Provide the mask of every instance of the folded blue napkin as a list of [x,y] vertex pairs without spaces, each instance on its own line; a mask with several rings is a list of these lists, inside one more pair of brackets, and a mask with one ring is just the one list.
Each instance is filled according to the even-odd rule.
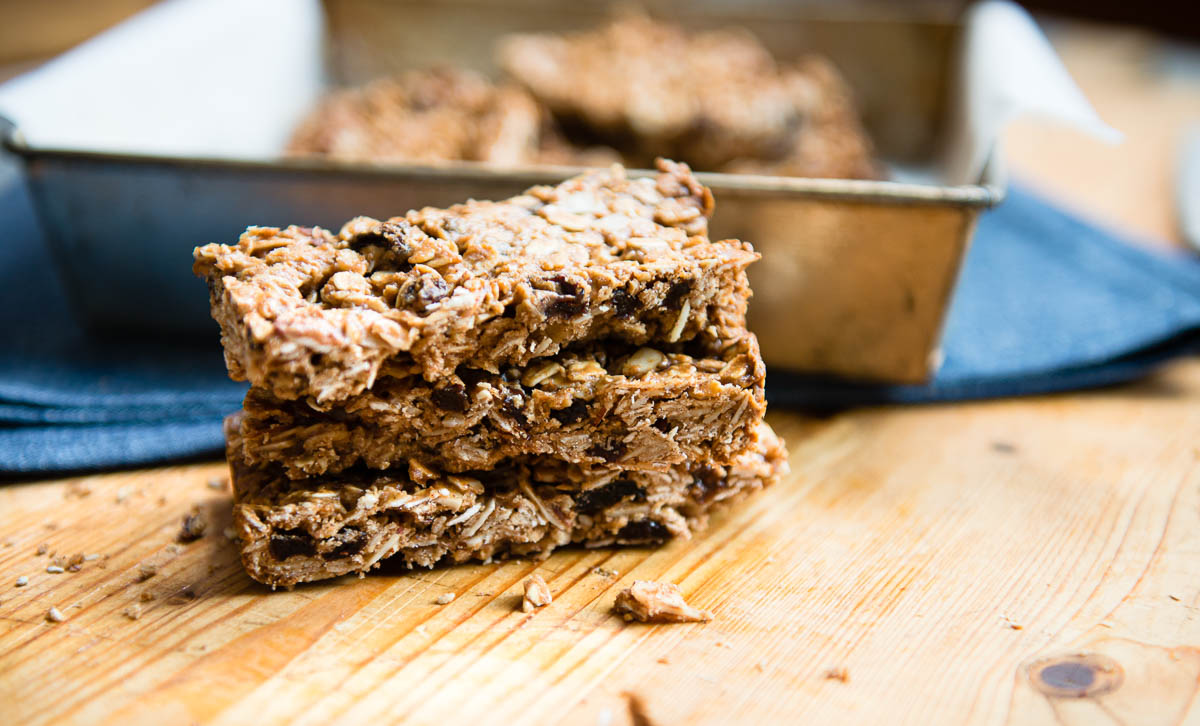
[[[944,342],[945,363],[929,385],[887,386],[795,376],[771,370],[767,393],[772,405],[824,411],[860,405],[927,402],[1034,394],[1114,384],[1140,376],[1165,359],[1200,350],[1200,262],[1183,254],[1165,254],[1134,246],[1059,210],[1018,186],[1012,189],[1006,202],[981,218],[948,319]],[[73,319],[52,260],[43,243],[24,182],[14,169],[0,167],[0,220],[7,237],[0,245],[0,392],[0,474],[36,474],[135,466],[216,454],[222,447],[221,418],[239,407],[246,386],[227,379],[215,328],[211,341],[186,345],[171,341],[99,339],[84,332]]]

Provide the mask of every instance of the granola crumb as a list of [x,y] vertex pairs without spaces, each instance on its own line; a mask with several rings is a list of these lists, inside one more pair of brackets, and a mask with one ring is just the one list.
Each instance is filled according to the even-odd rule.
[[678,623],[711,621],[713,616],[710,612],[697,609],[687,603],[675,584],[652,581],[635,581],[632,586],[623,590],[618,594],[614,603],[614,611],[624,616],[627,621],[636,619],[641,622]]
[[610,579],[614,579],[619,576],[619,572],[615,570],[611,570],[601,567],[594,567],[591,572],[597,575]]
[[657,659],[656,662],[660,664],[667,665],[671,662],[669,660],[666,656],[662,656]]
[[223,531],[223,535],[227,540],[234,541],[238,539],[237,532],[231,527],[226,527]]
[[64,498],[84,498],[90,496],[92,493],[92,489],[88,486],[78,482],[69,486],[65,491]]
[[844,667],[829,668],[824,674],[824,678],[827,680],[836,680],[842,683],[847,683],[849,680],[848,670]]
[[523,612],[528,613],[552,603],[552,595],[544,578],[537,574],[533,574],[524,581],[524,592],[521,607]]
[[30,579],[26,576],[22,575],[17,578],[15,584],[16,587],[23,587],[27,585]]
[[139,600],[142,602],[146,602],[153,601],[155,598],[154,594],[148,591],[142,591],[139,596]]
[[55,531],[58,527],[58,523],[53,521],[44,523],[44,527],[46,530]]
[[139,567],[136,582],[143,582],[155,576],[158,572],[158,566],[152,563],[146,562],[139,565]]
[[97,560],[102,556],[99,554],[93,553],[91,554],[87,554],[83,556],[83,562],[89,562]]
[[191,542],[203,537],[208,526],[207,516],[196,506],[191,512],[183,518],[182,527],[177,539],[181,542]]
[[115,496],[115,503],[120,504],[124,503],[128,499],[132,492],[130,487],[120,487]]
[[183,550],[182,546],[178,543],[170,543],[165,549],[167,553],[172,555],[176,555],[180,554]]
[[46,567],[46,572],[52,574],[60,574],[65,572],[64,567],[54,564],[52,564]]
[[138,620],[142,615],[142,610],[140,605],[135,603],[124,609],[122,613],[125,617],[131,620]]
[[85,555],[82,553],[75,553],[67,561],[66,569],[71,572],[77,572],[81,569],[83,564],[85,561]]
[[1173,601],[1177,602],[1181,602],[1181,598],[1175,595],[1171,594],[1167,596]]
[[48,550],[48,545],[44,544],[40,544],[37,548],[36,553],[39,556],[43,556],[47,554]]
[[448,592],[443,594],[436,598],[435,603],[439,605],[445,605],[451,603],[455,599],[456,595]]
[[159,497],[157,501],[157,505],[161,507],[161,506],[165,506],[168,502],[166,495]]
[[67,618],[57,607],[52,606],[46,611],[45,616],[46,620],[51,622],[58,623],[64,622]]
[[225,490],[227,486],[225,478],[219,477],[212,477],[206,483],[207,487],[214,490]]

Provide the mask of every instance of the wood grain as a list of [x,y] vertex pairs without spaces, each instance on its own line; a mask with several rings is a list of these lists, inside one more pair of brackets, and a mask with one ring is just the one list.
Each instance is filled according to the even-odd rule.
[[[704,536],[660,550],[569,550],[540,563],[521,561],[419,572],[391,572],[272,593],[245,577],[222,530],[228,525],[228,493],[207,486],[223,466],[209,464],[10,486],[0,496],[0,721],[7,723],[416,723],[509,722],[632,723],[632,704],[648,723],[812,722],[1011,723],[1180,723],[1197,715],[1194,699],[1200,667],[1200,448],[1200,363],[1192,360],[1141,384],[1119,390],[1037,400],[856,412],[821,421],[773,414],[773,422],[790,443],[794,472],[787,481],[719,518]],[[715,611],[716,621],[703,625],[646,626],[626,623],[609,612],[615,592],[636,578],[677,581],[695,605]],[[1029,664],[1077,653],[1101,654],[1119,665],[1125,680],[1116,690],[1090,698],[1049,697],[1029,678]],[[534,570],[545,576],[556,600],[534,614],[520,612],[521,581]],[[47,574],[42,544],[56,554],[101,553],[77,573]],[[196,505],[211,519],[209,534],[193,544],[175,543],[182,518]],[[139,565],[157,563],[158,574],[138,583]],[[55,625],[43,617],[52,604],[69,618]],[[121,614],[134,603],[143,607],[138,621]],[[434,602],[447,591],[457,595],[448,606]]]

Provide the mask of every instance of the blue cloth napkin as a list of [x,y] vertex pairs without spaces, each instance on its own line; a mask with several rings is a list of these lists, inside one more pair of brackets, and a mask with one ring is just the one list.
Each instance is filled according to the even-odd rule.
[[[981,219],[949,316],[944,341],[945,363],[932,384],[915,386],[885,386],[801,377],[771,370],[767,394],[772,404],[820,411],[880,403],[913,403],[1033,394],[1115,384],[1141,375],[1168,358],[1200,349],[1200,262],[1188,256],[1157,253],[1131,245],[1052,206],[1018,186],[1004,204]],[[23,179],[0,167],[0,220],[6,233],[0,247],[0,413],[0,474],[35,474],[134,466],[215,454],[222,449],[221,417],[239,407],[246,386],[227,379],[215,328],[211,340],[194,346],[170,341],[97,339],[84,332],[72,317],[50,255],[45,250]]]

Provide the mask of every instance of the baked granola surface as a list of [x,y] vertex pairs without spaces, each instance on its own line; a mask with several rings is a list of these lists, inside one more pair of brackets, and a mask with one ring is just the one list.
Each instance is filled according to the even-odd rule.
[[334,411],[317,410],[304,401],[283,401],[255,389],[246,397],[241,432],[245,462],[250,465],[277,464],[293,479],[338,472],[360,464],[384,470],[412,458],[449,472],[489,469],[511,458],[541,454],[580,464],[611,464],[623,467],[662,470],[687,461],[710,460],[726,464],[748,448],[765,408],[763,393],[765,369],[752,333],[702,357],[668,349],[592,343],[497,374],[464,367],[434,384],[415,376],[381,379],[369,390],[341,402]]
[[600,29],[570,34],[518,34],[503,39],[497,53],[500,66],[569,126],[582,127],[626,152],[632,165],[659,154],[681,159],[701,169],[870,179],[880,174],[847,87],[831,64],[814,56],[793,64],[779,64],[751,33],[735,28],[690,34],[674,24],[654,20],[639,12],[627,12]]
[[270,585],[285,585],[371,570],[389,557],[410,567],[512,556],[546,556],[555,548],[572,543],[605,546],[615,544],[657,544],[673,537],[686,537],[706,524],[710,510],[774,482],[786,469],[785,450],[768,426],[760,422],[750,448],[727,466],[699,462],[662,471],[626,470],[611,466],[580,466],[545,457],[520,458],[485,472],[449,475],[415,463],[381,472],[354,470],[339,475],[292,480],[273,467],[260,468],[245,466],[237,414],[226,422],[235,501],[234,522],[244,565],[253,578]]
[[208,281],[230,373],[282,399],[309,397],[318,404],[347,399],[371,386],[379,375],[421,375],[437,382],[463,364],[493,373],[551,355],[573,342],[604,339],[635,344],[730,340],[743,331],[749,288],[744,269],[758,257],[749,244],[734,240],[710,241],[706,234],[713,198],[684,165],[660,159],[656,178],[631,178],[619,167],[596,171],[501,202],[472,201],[445,209],[424,208],[384,222],[363,218],[352,220],[337,234],[317,228],[250,228],[234,246],[211,244],[196,249],[194,271]]

